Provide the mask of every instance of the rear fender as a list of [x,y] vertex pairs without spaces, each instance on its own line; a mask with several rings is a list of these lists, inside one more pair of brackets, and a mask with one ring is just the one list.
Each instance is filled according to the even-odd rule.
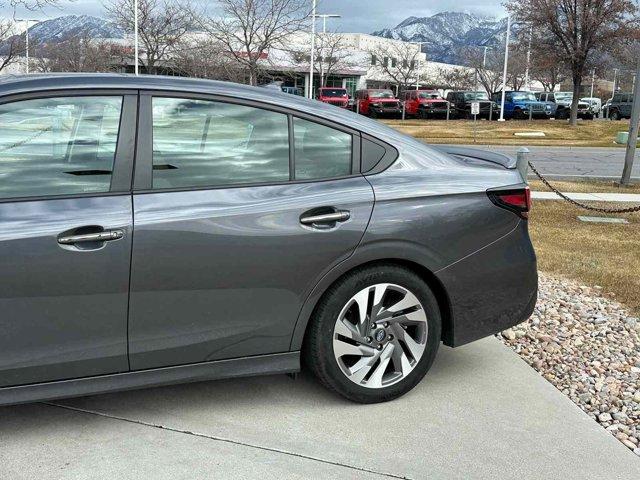
[[401,261],[415,263],[433,272],[442,261],[437,255],[421,245],[415,243],[403,241],[384,241],[386,242],[373,243],[359,246],[351,257],[333,268],[322,277],[307,297],[299,313],[291,340],[290,350],[295,351],[301,349],[308,323],[318,302],[326,290],[339,278],[352,270],[369,263],[377,261]]

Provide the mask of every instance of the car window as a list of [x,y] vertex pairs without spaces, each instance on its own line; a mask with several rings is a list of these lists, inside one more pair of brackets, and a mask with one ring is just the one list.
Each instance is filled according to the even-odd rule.
[[264,183],[289,181],[289,152],[287,115],[258,108],[215,101],[175,98],[153,97],[153,189],[217,186],[247,183]]
[[352,135],[326,126],[298,118],[294,118],[295,170],[295,179],[315,179],[339,177],[351,174],[352,146]]
[[122,96],[82,96],[78,97],[61,97],[26,100],[0,105],[0,198],[8,198],[109,192],[116,149],[122,104]]

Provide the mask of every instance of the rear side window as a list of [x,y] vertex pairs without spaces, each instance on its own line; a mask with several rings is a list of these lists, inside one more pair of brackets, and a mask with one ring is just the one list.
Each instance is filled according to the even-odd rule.
[[108,192],[110,188],[119,128],[122,105],[122,96],[83,96],[79,97],[61,97],[26,100],[0,105],[0,199]]
[[351,174],[352,154],[352,135],[336,129],[298,118],[294,118],[293,124],[294,128],[295,160],[295,179],[315,179],[339,177]]
[[275,183],[289,180],[289,144],[287,115],[258,108],[215,101],[180,98],[153,97],[153,189],[216,186],[249,183]]

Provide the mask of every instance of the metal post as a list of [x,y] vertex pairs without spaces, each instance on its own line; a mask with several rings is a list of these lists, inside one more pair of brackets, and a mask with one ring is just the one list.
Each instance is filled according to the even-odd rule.
[[322,16],[323,20],[323,35],[322,40],[323,42],[321,46],[320,53],[320,70],[321,68],[320,77],[320,87],[324,87],[324,44],[326,41],[326,16]]
[[506,89],[506,85],[508,62],[509,47],[510,33],[510,16],[507,16],[507,28],[505,46],[505,51],[503,73],[502,89],[501,102],[500,117],[498,121],[505,121],[504,116],[504,108]]
[[522,177],[524,182],[527,183],[528,169],[528,155],[530,152],[526,147],[522,147],[518,149],[516,157],[516,168],[520,173]]
[[529,121],[532,121],[532,110],[533,110],[531,105],[529,105]]
[[[621,185],[629,185],[635,154],[639,131],[640,117],[640,81],[636,81],[634,86],[633,95],[633,101],[628,140],[626,149],[625,160],[621,181]],[[636,79],[640,74],[640,59],[638,59],[636,71]]]
[[30,74],[29,68],[30,64],[29,59],[29,21],[27,21],[27,27],[25,36],[26,38],[26,74]]
[[310,67],[310,73],[309,86],[308,97],[309,99],[313,98],[313,84],[314,66],[315,58],[314,60],[315,52],[315,32],[316,10],[316,0],[312,0],[312,13],[311,18],[312,22],[311,39]]
[[134,63],[135,63],[134,67],[134,71],[135,75],[139,75],[139,43],[138,36],[139,38],[138,29],[139,20],[138,17],[138,0],[134,0]]
[[403,122],[405,120],[406,110],[406,105],[404,101],[403,100],[402,107],[402,118]]
[[524,84],[530,91],[531,88],[529,75],[530,69],[531,48],[532,38],[532,25],[530,28],[528,46],[526,58],[526,66]]
[[474,114],[473,129],[473,141],[474,145],[476,143],[477,127],[477,116],[478,115]]
[[[590,99],[593,98],[594,85],[595,77],[595,67],[592,71],[592,75],[590,93]],[[590,101],[591,103],[591,100]]]
[[447,101],[447,105],[446,120],[448,121],[450,118],[450,103],[451,102]]

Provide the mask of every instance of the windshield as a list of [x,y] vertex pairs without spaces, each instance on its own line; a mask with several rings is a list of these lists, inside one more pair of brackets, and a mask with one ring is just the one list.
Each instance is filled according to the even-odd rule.
[[466,92],[468,93],[464,93],[464,98],[466,101],[483,100],[489,100],[488,95],[484,92]]
[[535,101],[537,100],[535,96],[530,92],[513,92],[512,97],[514,101]]
[[436,92],[420,92],[418,95],[419,98],[424,99],[439,99],[440,97],[438,93]]
[[326,97],[343,97],[347,96],[347,90],[345,89],[335,88],[337,89],[321,89],[320,94],[321,96]]
[[571,101],[573,96],[574,95],[570,92],[559,92],[555,93],[555,98],[556,100],[565,101]]
[[369,92],[369,97],[371,98],[392,99],[395,97],[394,96],[391,90],[375,90]]

